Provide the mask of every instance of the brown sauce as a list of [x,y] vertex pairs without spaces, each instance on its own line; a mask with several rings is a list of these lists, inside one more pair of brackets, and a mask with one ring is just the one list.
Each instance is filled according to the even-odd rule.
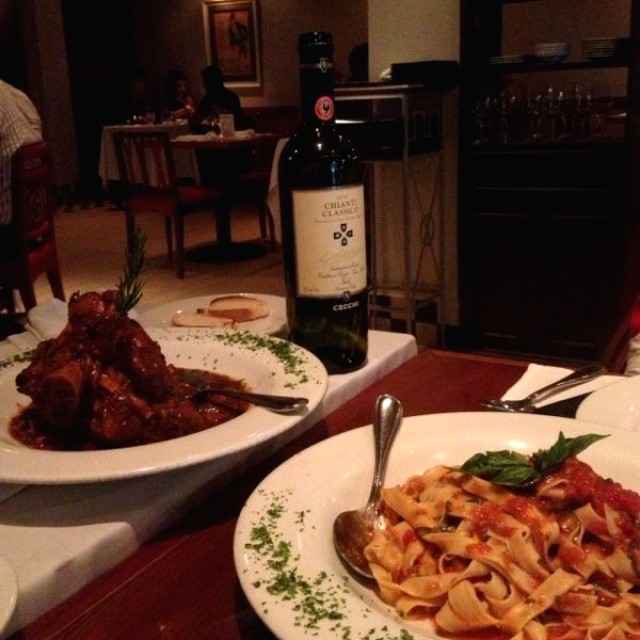
[[[175,374],[175,384],[170,385],[167,395],[155,403],[145,402],[138,415],[132,415],[129,410],[120,414],[117,404],[104,403],[104,412],[114,411],[109,420],[116,423],[116,437],[102,438],[92,426],[96,421],[96,416],[87,416],[85,423],[72,429],[61,430],[48,424],[33,402],[23,409],[10,421],[10,435],[24,445],[34,449],[78,451],[118,448],[152,443],[183,436],[217,426],[244,413],[250,405],[243,401],[212,393],[205,397],[191,398],[198,387],[206,385],[237,389],[245,391],[249,390],[244,383],[221,374],[200,370],[170,367]],[[140,422],[148,423],[141,427]]]

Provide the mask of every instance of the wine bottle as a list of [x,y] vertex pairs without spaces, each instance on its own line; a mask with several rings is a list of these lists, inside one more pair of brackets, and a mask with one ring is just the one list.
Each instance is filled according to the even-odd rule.
[[352,144],[341,133],[335,125],[332,59],[333,45],[331,34],[324,32],[310,32],[299,35],[298,52],[300,61],[301,125],[282,150],[278,168],[284,264],[287,293],[287,312],[290,340],[314,353],[331,373],[342,373],[357,369],[366,363],[368,344],[368,292],[364,192],[364,166]]

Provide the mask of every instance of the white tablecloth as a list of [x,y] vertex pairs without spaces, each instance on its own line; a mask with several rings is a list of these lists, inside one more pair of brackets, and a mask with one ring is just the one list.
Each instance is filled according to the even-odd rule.
[[[103,127],[98,170],[98,174],[105,185],[110,181],[116,181],[120,180],[113,138],[113,133],[133,130],[138,131],[153,131],[166,130],[172,138],[188,133],[189,129],[187,121],[178,121],[158,124],[114,125]],[[181,178],[193,178],[198,180],[197,166],[193,152],[188,149],[175,149],[174,154],[177,176]]]
[[275,239],[278,244],[281,244],[281,219],[278,174],[278,170],[279,160],[283,149],[289,138],[283,138],[278,141],[274,154],[268,191],[266,200],[274,221]]
[[[17,575],[19,586],[19,599],[12,619],[2,638],[25,626],[134,552],[143,542],[175,520],[197,501],[200,494],[222,486],[243,469],[268,455],[333,411],[378,379],[415,355],[417,351],[415,337],[404,334],[370,331],[369,359],[365,367],[349,374],[330,376],[327,394],[319,407],[293,430],[249,453],[245,452],[220,460],[153,476],[119,481],[80,485],[19,487],[0,483],[0,554],[11,564]],[[6,357],[16,347],[4,343],[2,355]]]

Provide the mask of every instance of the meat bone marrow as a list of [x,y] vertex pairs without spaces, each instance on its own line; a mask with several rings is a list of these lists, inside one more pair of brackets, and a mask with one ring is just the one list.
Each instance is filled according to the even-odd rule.
[[25,445],[36,448],[71,450],[102,449],[148,444],[182,436],[208,429],[242,414],[249,407],[246,402],[214,394],[193,398],[195,390],[204,384],[249,390],[243,382],[214,372],[179,368],[167,363],[159,344],[148,335],[138,322],[122,314],[117,307],[115,289],[102,292],[76,293],[70,298],[68,323],[58,337],[38,344],[31,363],[15,377],[17,390],[32,401],[12,419],[10,429],[12,436]]

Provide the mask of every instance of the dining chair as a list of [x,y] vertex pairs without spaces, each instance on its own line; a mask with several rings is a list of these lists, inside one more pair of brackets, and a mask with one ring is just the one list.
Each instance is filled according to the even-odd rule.
[[176,271],[178,278],[185,278],[184,219],[188,214],[207,208],[213,209],[216,216],[230,216],[228,202],[221,190],[194,184],[184,185],[179,183],[176,174],[175,163],[169,133],[160,131],[134,131],[118,132],[114,134],[116,155],[122,187],[128,247],[133,246],[136,215],[147,213],[158,214],[164,218],[168,257],[170,262],[174,260],[173,239],[175,234]]
[[269,136],[262,140],[255,148],[255,166],[251,171],[241,174],[237,179],[236,189],[250,199],[256,205],[262,240],[269,241],[272,251],[276,246],[276,234],[274,217],[267,201],[272,180],[272,173],[274,169],[274,160],[278,143],[282,139],[278,136]]
[[[65,300],[56,244],[54,218],[56,207],[52,183],[52,159],[49,141],[41,141],[20,147],[13,155],[11,184],[12,202],[12,218],[10,224],[0,227],[0,290],[18,290],[26,312],[37,305],[33,282],[45,272],[54,297]],[[10,311],[15,312],[15,303],[9,298]]]

